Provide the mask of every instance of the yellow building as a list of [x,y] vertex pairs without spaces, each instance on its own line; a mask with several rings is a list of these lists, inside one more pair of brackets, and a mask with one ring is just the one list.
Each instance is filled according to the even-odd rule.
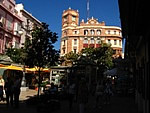
[[121,28],[116,26],[106,26],[104,21],[100,22],[99,23],[98,19],[93,18],[93,17],[87,20],[86,23],[83,19],[79,24],[79,14],[78,10],[74,10],[70,8],[69,9],[64,11],[62,15],[62,29],[61,46],[60,50],[61,52],[61,56],[63,56],[68,53],[72,51],[75,53],[79,53],[82,49],[89,47],[95,47],[93,48],[100,47],[100,42],[102,41],[105,43],[109,43],[113,49],[114,50],[114,54],[113,57],[115,58],[121,56],[122,56],[122,39]]

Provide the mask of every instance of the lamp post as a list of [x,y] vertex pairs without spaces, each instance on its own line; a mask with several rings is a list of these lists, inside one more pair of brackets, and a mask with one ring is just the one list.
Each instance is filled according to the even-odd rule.
[[97,74],[97,70],[99,69],[97,65],[98,59],[97,59],[95,60],[94,60],[96,64],[96,74],[95,78],[96,80],[96,84],[98,82],[97,77],[98,79]]
[[[25,72],[25,64],[24,62],[22,69],[23,67],[23,75],[21,85],[21,89],[22,91],[26,91],[27,89],[26,85]],[[21,30],[19,30],[18,33],[21,37],[22,36],[24,32]]]
[[71,69],[67,68],[67,86],[69,83],[69,78],[70,70]]
[[21,86],[25,88],[26,87],[26,83],[25,74],[25,63],[23,66],[23,74]]

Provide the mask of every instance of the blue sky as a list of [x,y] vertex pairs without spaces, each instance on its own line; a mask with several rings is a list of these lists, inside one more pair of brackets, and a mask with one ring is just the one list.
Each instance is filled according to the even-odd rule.
[[[82,18],[83,19],[86,20],[87,16],[86,5],[87,7],[86,1],[88,0],[16,0],[16,3],[22,3],[24,4],[24,8],[29,12],[35,17],[42,22],[46,22],[48,24],[51,31],[54,32],[58,33],[58,38],[59,36],[57,43],[55,44],[55,48],[58,49],[60,48],[61,28],[62,22],[61,18],[62,16],[63,10],[67,10],[70,6],[73,10],[74,9],[79,11],[80,18],[80,22]],[[106,25],[115,26],[121,26],[120,24],[119,11],[118,4],[118,0],[89,0],[90,2],[90,14],[89,12],[90,17],[94,16],[93,17],[98,19],[100,21],[98,22],[105,21]]]

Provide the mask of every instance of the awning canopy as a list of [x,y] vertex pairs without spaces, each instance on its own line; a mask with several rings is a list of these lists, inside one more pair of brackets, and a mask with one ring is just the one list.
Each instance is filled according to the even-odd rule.
[[3,69],[16,70],[23,71],[23,68],[16,66],[9,65],[11,66],[6,66],[0,67],[2,69]]
[[7,65],[0,64],[0,67],[5,67]]
[[[39,68],[37,67],[33,67],[35,68],[26,68],[24,69],[28,72],[35,72],[39,71]],[[49,68],[41,68],[40,71],[45,72],[50,72]]]

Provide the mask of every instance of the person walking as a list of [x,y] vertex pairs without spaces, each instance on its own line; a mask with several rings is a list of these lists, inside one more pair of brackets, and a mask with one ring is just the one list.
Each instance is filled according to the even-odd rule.
[[3,94],[4,96],[4,91],[3,91],[4,89],[4,85],[5,83],[3,78],[0,74],[0,101],[4,101]]
[[18,74],[15,78],[14,85],[14,100],[15,108],[18,108],[19,106],[19,99],[20,93],[21,89],[20,91],[21,85],[21,78],[19,78]]
[[13,105],[13,92],[14,94],[13,90],[14,92],[13,84],[14,86],[12,79],[11,81],[10,77],[7,77],[7,81],[5,83],[4,87],[6,95],[6,100],[7,104],[5,105],[9,106],[10,103],[11,105],[12,107]]
[[104,94],[105,100],[104,104],[110,104],[110,99],[113,93],[112,92],[112,85],[110,79],[107,79],[104,87]]
[[81,78],[81,80],[79,84],[78,93],[79,109],[79,113],[85,113],[85,106],[88,101],[88,87],[87,87],[85,78]]
[[[97,84],[95,93],[96,97],[96,108],[102,108],[103,98],[104,89],[103,84],[100,80],[98,84]],[[99,105],[100,105],[100,106],[99,107]]]
[[68,89],[68,93],[69,105],[69,110],[72,110],[73,100],[74,102],[75,91],[76,93],[75,88],[75,83],[71,82]]

